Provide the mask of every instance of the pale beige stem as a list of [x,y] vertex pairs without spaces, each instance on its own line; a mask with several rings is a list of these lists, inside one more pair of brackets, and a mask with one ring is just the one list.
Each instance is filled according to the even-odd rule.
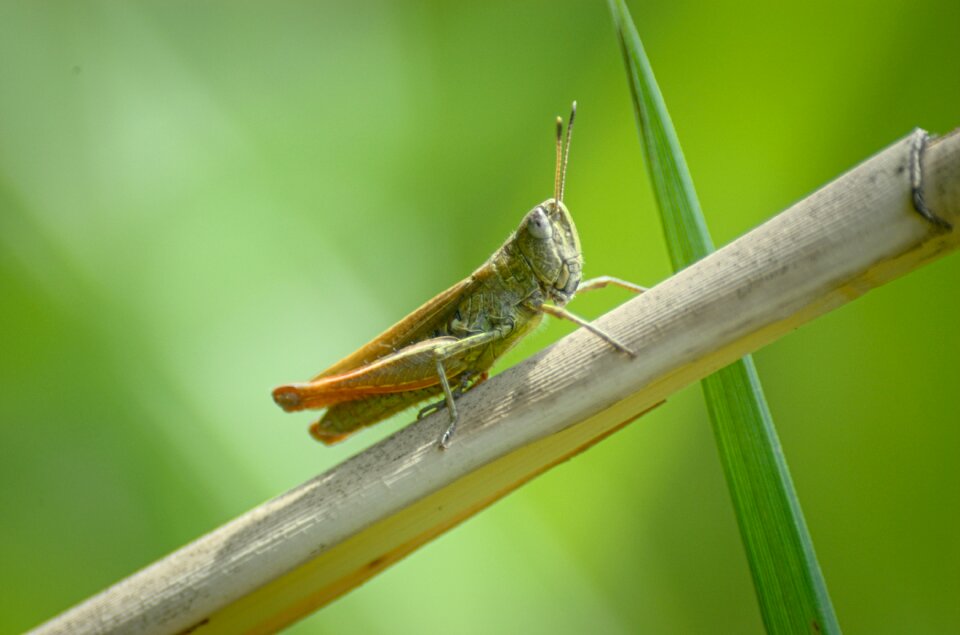
[[[207,633],[272,632],[326,604],[533,477],[606,436],[685,386],[873,288],[958,248],[960,232],[932,224],[913,209],[910,182],[912,134],[753,231],[603,317],[597,324],[638,353],[630,359],[582,330],[465,394],[458,403],[460,428],[448,452],[436,451],[436,438],[447,422],[446,412],[423,419],[338,466],[203,537],[38,628],[36,633]],[[925,200],[928,209],[954,227],[960,226],[960,134],[934,141],[924,154]]]

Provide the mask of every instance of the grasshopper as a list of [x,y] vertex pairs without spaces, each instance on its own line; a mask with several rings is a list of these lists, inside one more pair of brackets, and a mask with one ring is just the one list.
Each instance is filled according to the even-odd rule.
[[330,446],[358,430],[376,423],[410,407],[442,394],[443,399],[421,410],[417,418],[446,407],[450,421],[439,441],[439,448],[447,449],[458,421],[456,398],[485,380],[493,363],[540,323],[544,314],[570,320],[596,334],[616,349],[633,357],[633,353],[618,340],[563,308],[577,292],[615,285],[640,293],[645,288],[607,276],[581,283],[582,257],[578,234],[570,213],[562,201],[576,108],[574,101],[564,139],[562,118],[556,119],[556,162],[554,196],[529,210],[516,230],[484,264],[463,280],[433,298],[361,348],[307,382],[280,386],[273,391],[273,398],[286,412],[327,408],[325,414],[309,428],[314,438]]

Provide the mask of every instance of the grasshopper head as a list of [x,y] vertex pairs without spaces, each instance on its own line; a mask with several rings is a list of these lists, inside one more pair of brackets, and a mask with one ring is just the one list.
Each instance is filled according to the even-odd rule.
[[516,240],[520,250],[546,293],[547,297],[560,307],[566,304],[573,296],[581,280],[582,260],[579,238],[571,215],[563,203],[563,198],[570,143],[576,111],[576,102],[573,102],[564,142],[563,121],[559,116],[556,120],[556,163],[554,197],[545,201],[531,210],[524,218],[516,234]]
[[581,280],[582,260],[579,238],[570,213],[562,203],[551,198],[533,208],[524,218],[516,234],[517,245],[550,299],[559,306],[566,304],[573,296]]

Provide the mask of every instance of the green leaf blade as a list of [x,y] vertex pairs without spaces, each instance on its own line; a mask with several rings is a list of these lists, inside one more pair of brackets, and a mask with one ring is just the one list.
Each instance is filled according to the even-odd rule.
[[[771,633],[841,633],[766,401],[750,355],[703,380],[702,385],[723,468],[733,502],[766,630]],[[665,238],[675,272],[713,252],[714,248],[673,126],[632,18],[623,0],[608,0],[621,47],[648,169],[661,215]]]
[[640,39],[625,4],[620,0],[612,0],[610,4],[627,70],[637,123],[641,135],[650,178],[662,217],[665,236],[674,270],[679,270],[714,251],[714,247],[708,232],[685,160],[664,102]]

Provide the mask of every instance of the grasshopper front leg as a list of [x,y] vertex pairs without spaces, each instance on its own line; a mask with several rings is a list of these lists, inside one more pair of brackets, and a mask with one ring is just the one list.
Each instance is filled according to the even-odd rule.
[[[546,314],[573,322],[586,329],[599,337],[616,349],[634,358],[635,353],[614,337],[591,323],[566,309],[554,305],[544,304],[539,309]],[[649,289],[612,276],[602,276],[581,282],[576,291],[581,293],[611,286],[617,286],[639,294]]]
[[638,294],[645,292],[648,288],[617,278],[609,276],[600,276],[580,283],[577,289],[577,293],[582,293],[610,286],[617,286]]
[[597,327],[585,319],[580,317],[566,309],[552,305],[545,304],[539,309],[543,312],[554,317],[565,319],[581,326],[602,339],[616,349],[627,354],[631,357],[635,357],[635,353],[624,344],[608,333]]

